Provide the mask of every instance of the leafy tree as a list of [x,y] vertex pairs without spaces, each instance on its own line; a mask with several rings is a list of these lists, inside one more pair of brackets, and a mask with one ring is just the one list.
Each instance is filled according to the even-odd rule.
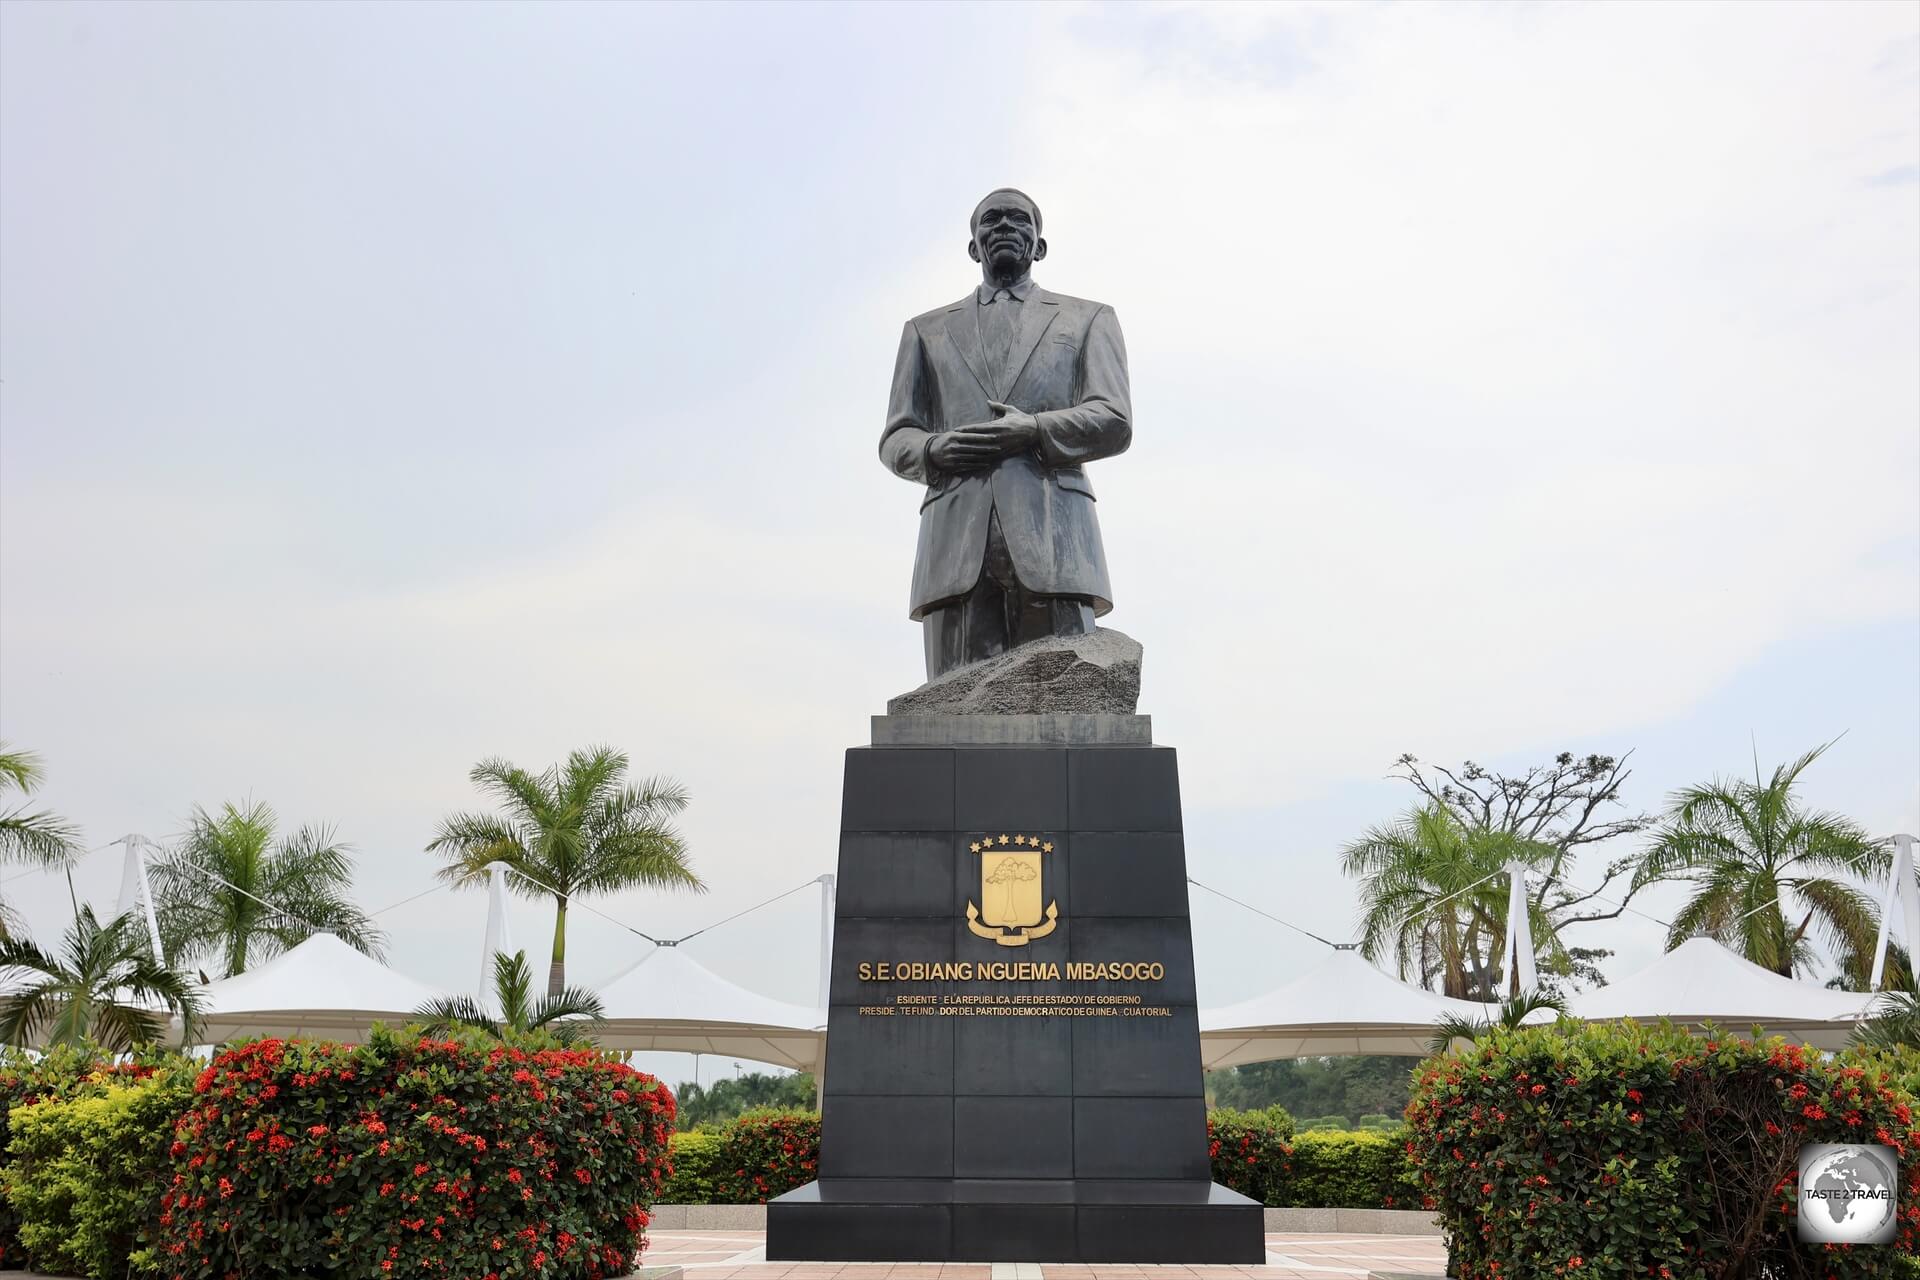
[[1507,998],[1500,1003],[1497,1013],[1484,1020],[1468,1016],[1450,1015],[1437,1021],[1429,1047],[1431,1055],[1478,1043],[1492,1028],[1517,1029],[1525,1025],[1529,1016],[1541,1010],[1551,1010],[1564,1017],[1567,1013],[1566,1003],[1546,992],[1528,990]]
[[181,1016],[190,1043],[201,1011],[201,996],[190,980],[152,955],[144,927],[131,912],[100,925],[91,907],[82,907],[55,954],[45,953],[27,939],[0,940],[0,971],[15,970],[16,978],[0,1001],[0,1041],[24,1046],[34,1044],[77,1046],[90,1041],[111,1052],[123,1053],[158,1040],[171,1014]]
[[179,963],[216,958],[228,977],[296,945],[318,930],[332,933],[357,949],[377,957],[383,953],[384,935],[349,897],[353,870],[350,847],[335,840],[329,828],[306,826],[287,837],[276,839],[277,816],[267,804],[250,802],[243,807],[225,804],[217,817],[196,805],[181,843],[150,869],[163,947]]
[[568,1046],[589,1040],[605,1010],[597,994],[575,987],[533,1002],[531,995],[532,980],[524,950],[511,955],[497,952],[494,958],[494,984],[501,1015],[496,1019],[470,997],[455,997],[430,1002],[414,1012],[431,1030],[442,1031],[456,1025],[477,1027],[502,1040],[546,1037]]
[[[1401,976],[1425,985],[1438,980],[1443,993],[1459,998],[1489,998],[1498,994],[1500,982],[1499,958],[1506,944],[1508,889],[1502,870],[1513,859],[1532,867],[1548,865],[1554,854],[1549,846],[1527,841],[1507,831],[1472,826],[1435,801],[1390,826],[1373,827],[1342,851],[1344,872],[1361,879],[1361,953],[1378,964],[1396,959]],[[1550,963],[1565,966],[1546,913],[1535,910],[1532,921],[1533,935]]]
[[[28,812],[23,805],[0,811],[0,864],[24,864],[47,867],[61,866],[71,861],[79,851],[79,831],[72,823],[46,812]],[[43,782],[44,771],[37,754],[10,748],[0,741],[0,795],[12,790],[28,796]],[[16,916],[0,903],[0,939],[9,935],[18,922]]]
[[1891,856],[1885,842],[1872,839],[1855,822],[1838,815],[1805,809],[1795,794],[1800,777],[1828,748],[1823,745],[1778,768],[1763,782],[1756,762],[1754,780],[1718,779],[1675,792],[1653,844],[1643,854],[1635,876],[1637,886],[1669,880],[1690,884],[1692,895],[1673,920],[1666,944],[1670,950],[1693,936],[1710,935],[1756,963],[1788,977],[1814,960],[1811,932],[1856,964],[1872,955],[1878,931],[1878,908],[1865,890],[1841,877],[1885,872]]
[[1411,1090],[1411,1072],[1420,1059],[1394,1056],[1356,1056],[1267,1061],[1214,1071],[1207,1074],[1207,1093],[1212,1106],[1253,1111],[1279,1106],[1295,1116],[1310,1117],[1332,1115],[1350,1116],[1383,1113],[1397,1116],[1404,1111]]
[[605,746],[572,752],[566,763],[534,775],[501,759],[484,760],[469,773],[473,783],[500,805],[501,814],[458,813],[445,818],[428,849],[448,859],[439,877],[456,886],[484,885],[488,865],[498,860],[520,874],[508,878],[515,891],[531,897],[552,896],[556,910],[547,993],[557,997],[564,989],[567,912],[574,897],[642,887],[705,889],[689,865],[685,842],[667,821],[689,803],[686,789],[669,778],[655,778],[627,785],[628,757]]
[[815,1077],[805,1073],[781,1075],[757,1072],[750,1072],[736,1077],[724,1077],[706,1086],[693,1082],[683,1082],[674,1090],[678,1104],[678,1126],[683,1130],[719,1124],[753,1111],[769,1108],[788,1110],[812,1110],[816,1101]]
[[1441,807],[1467,829],[1510,839],[1529,849],[1549,851],[1540,862],[1529,861],[1530,897],[1535,919],[1545,918],[1548,927],[1533,929],[1543,984],[1550,992],[1605,983],[1599,964],[1611,951],[1566,943],[1566,931],[1573,926],[1618,918],[1639,888],[1631,880],[1614,887],[1637,864],[1635,855],[1618,855],[1592,874],[1594,883],[1584,888],[1569,879],[1581,855],[1606,842],[1642,832],[1654,824],[1653,816],[1621,810],[1629,757],[1563,752],[1548,762],[1511,774],[1489,769],[1469,759],[1457,768],[1424,764],[1409,753],[1398,758],[1394,776],[1412,785],[1426,804]]

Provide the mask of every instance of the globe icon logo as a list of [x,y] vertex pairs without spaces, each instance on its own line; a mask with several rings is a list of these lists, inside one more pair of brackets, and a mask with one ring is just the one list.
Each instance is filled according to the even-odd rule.
[[1809,1144],[1801,1150],[1798,1216],[1799,1238],[1806,1243],[1886,1244],[1895,1239],[1899,1164],[1891,1148],[1878,1145]]

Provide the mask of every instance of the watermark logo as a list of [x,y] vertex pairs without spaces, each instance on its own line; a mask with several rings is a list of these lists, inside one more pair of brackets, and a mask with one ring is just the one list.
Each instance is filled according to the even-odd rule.
[[1798,1223],[1799,1240],[1809,1243],[1885,1244],[1895,1240],[1899,1164],[1891,1148],[1879,1145],[1807,1144],[1800,1152]]

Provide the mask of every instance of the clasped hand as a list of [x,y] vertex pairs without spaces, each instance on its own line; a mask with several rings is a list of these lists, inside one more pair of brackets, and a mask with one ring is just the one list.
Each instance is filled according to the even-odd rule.
[[928,459],[940,471],[960,472],[984,469],[1003,458],[1028,451],[1038,443],[1038,427],[1034,417],[1007,404],[989,400],[989,406],[996,415],[991,421],[967,425],[934,435],[928,445]]

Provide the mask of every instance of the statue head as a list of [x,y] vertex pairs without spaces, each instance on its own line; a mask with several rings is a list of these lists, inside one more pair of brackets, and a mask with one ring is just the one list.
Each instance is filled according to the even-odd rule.
[[989,193],[975,206],[970,221],[969,257],[982,265],[988,277],[1006,281],[1015,281],[1028,272],[1032,263],[1044,259],[1047,249],[1046,241],[1041,237],[1042,221],[1038,204],[1023,192],[1013,188],[999,188]]

